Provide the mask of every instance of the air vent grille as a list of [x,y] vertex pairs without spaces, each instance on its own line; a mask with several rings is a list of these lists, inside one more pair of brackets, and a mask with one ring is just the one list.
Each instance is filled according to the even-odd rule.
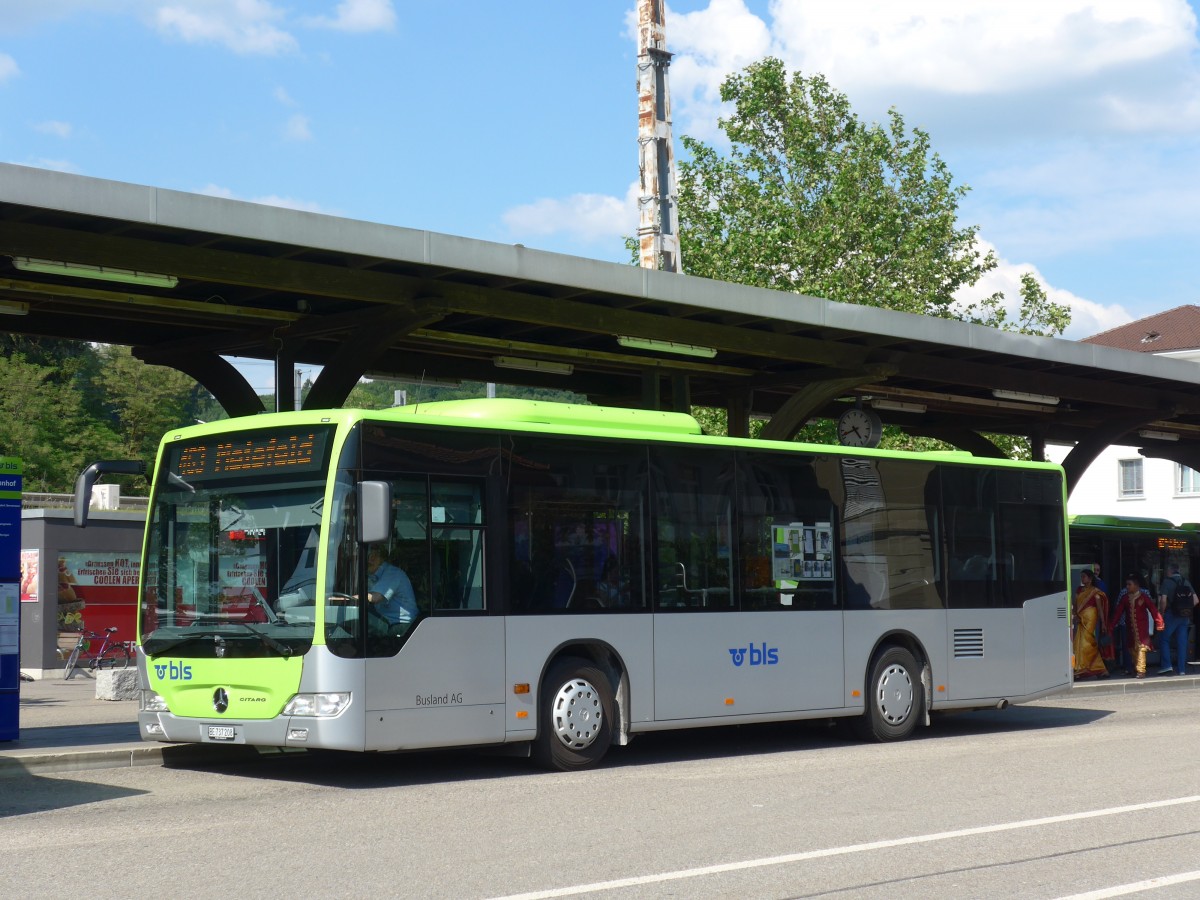
[[984,658],[984,637],[982,628],[966,628],[964,629],[954,629],[953,638],[954,658]]

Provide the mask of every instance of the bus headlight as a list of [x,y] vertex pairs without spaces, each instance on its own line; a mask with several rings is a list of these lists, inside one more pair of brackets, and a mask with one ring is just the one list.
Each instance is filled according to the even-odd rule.
[[282,714],[292,716],[321,717],[334,717],[338,715],[348,706],[351,696],[350,692],[324,692],[320,693],[296,694],[284,707]]
[[143,711],[159,712],[160,711],[167,712],[169,708],[164,698],[156,692],[148,690],[141,690],[140,706]]

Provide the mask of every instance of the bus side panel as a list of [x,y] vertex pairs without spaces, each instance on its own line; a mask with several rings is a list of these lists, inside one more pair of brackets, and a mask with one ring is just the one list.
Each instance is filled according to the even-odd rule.
[[1024,607],[1026,658],[1025,666],[1026,694],[1033,694],[1070,683],[1072,678],[1071,656],[1073,651],[1071,644],[1067,598],[1061,594],[1053,594],[1025,602]]
[[[632,724],[651,721],[653,717],[652,672],[652,617],[646,614],[577,616],[576,615],[511,616],[506,619],[507,666],[504,684],[507,688],[505,719],[508,740],[533,739],[538,723],[537,707],[539,683],[550,655],[557,650],[575,642],[597,641],[612,647],[626,667],[630,696],[630,720]],[[518,695],[511,692],[511,685],[530,684],[530,693]]]
[[949,663],[947,675],[947,699],[954,701],[961,700],[1019,697],[1025,693],[1025,668],[1024,619],[1021,610],[1000,608],[949,609],[947,614],[949,626],[948,643]]
[[784,612],[718,613],[670,613],[654,615],[655,717],[657,721],[839,708],[844,705],[842,611],[792,611]]
[[379,750],[495,743],[503,741],[504,731],[501,710],[504,699],[504,620],[499,617],[432,617],[423,619],[395,657],[366,659],[366,749]]
[[[913,635],[917,639],[928,656],[934,685],[946,684],[947,670],[946,648],[947,614],[945,609],[924,609],[920,610],[853,610],[845,612],[845,692],[842,706],[863,709],[872,654],[882,636],[891,633],[905,633]],[[940,695],[935,691],[933,697],[934,704],[946,695]],[[858,697],[852,696],[852,691],[861,691]]]

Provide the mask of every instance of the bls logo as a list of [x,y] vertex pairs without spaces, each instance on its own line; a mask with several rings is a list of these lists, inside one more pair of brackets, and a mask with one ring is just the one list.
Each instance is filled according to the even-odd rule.
[[172,662],[168,664],[155,664],[154,667],[156,676],[161,680],[165,679],[174,681],[179,680],[184,681],[192,679],[192,666]]
[[748,660],[750,666],[775,665],[779,663],[778,648],[768,648],[765,642],[759,647],[752,644],[749,648],[730,648],[729,651],[734,667],[741,667]]

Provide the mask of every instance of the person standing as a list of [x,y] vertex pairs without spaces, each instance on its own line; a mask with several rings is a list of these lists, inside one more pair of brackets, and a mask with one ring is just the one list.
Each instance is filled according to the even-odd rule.
[[1108,672],[1100,651],[1097,633],[1108,634],[1108,599],[1105,593],[1096,585],[1092,571],[1086,569],[1081,572],[1081,584],[1075,598],[1073,622],[1075,626],[1074,647],[1076,679],[1108,677]]
[[1180,574],[1178,562],[1170,562],[1167,568],[1168,574],[1161,584],[1159,598],[1159,610],[1163,614],[1164,626],[1159,636],[1159,647],[1161,667],[1159,674],[1165,676],[1186,674],[1188,639],[1194,608],[1197,602],[1195,590],[1189,581]]
[[1140,576],[1130,574],[1126,580],[1124,594],[1113,611],[1109,621],[1109,630],[1125,613],[1128,637],[1128,644],[1133,669],[1130,673],[1139,679],[1146,678],[1146,651],[1154,648],[1151,642],[1151,621],[1158,630],[1164,629],[1164,623],[1156,603],[1143,591]]

